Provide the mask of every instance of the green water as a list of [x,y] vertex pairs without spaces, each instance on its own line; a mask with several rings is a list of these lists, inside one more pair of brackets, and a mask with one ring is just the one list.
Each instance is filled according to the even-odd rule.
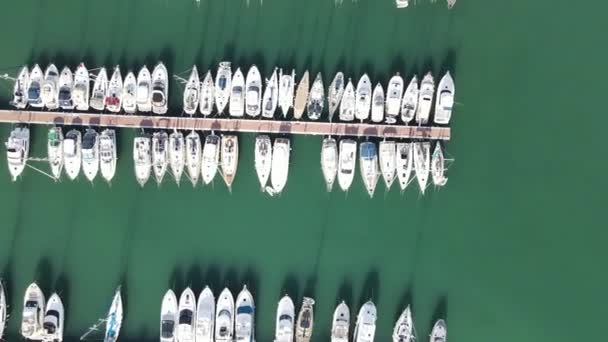
[[[99,177],[93,185],[85,181],[55,183],[28,168],[17,183],[10,182],[4,158],[0,158],[0,272],[7,285],[11,307],[7,341],[17,341],[23,290],[36,279],[48,295],[59,290],[67,306],[66,341],[74,341],[108,309],[115,286],[123,284],[126,312],[121,341],[157,341],[160,300],[169,286],[179,292],[189,284],[197,291],[209,283],[217,294],[227,285],[236,293],[245,282],[253,290],[257,307],[257,341],[273,339],[276,304],[286,291],[299,303],[303,294],[317,298],[314,342],[329,341],[330,316],[339,300],[346,299],[354,315],[361,303],[372,297],[378,307],[377,341],[389,341],[394,320],[406,304],[412,304],[419,340],[426,341],[434,318],[447,317],[450,341],[569,341],[602,340],[601,324],[606,316],[608,276],[605,270],[607,233],[604,221],[607,164],[603,151],[603,129],[608,120],[601,105],[606,87],[601,80],[608,55],[604,37],[607,2],[459,0],[453,11],[423,1],[416,7],[397,12],[391,0],[361,0],[335,8],[332,0],[265,0],[262,8],[253,0],[249,7],[239,0],[203,0],[198,9],[191,0],[145,0],[67,1],[18,0],[2,2],[0,70],[15,73],[23,63],[75,65],[83,59],[89,67],[115,64],[134,69],[164,60],[171,72],[180,73],[196,63],[202,71],[226,59],[244,67],[256,63],[267,76],[275,65],[296,67],[299,75],[306,68],[329,75],[340,69],[355,78],[364,72],[385,83],[396,70],[406,75],[453,70],[457,99],[448,151],[456,160],[449,171],[448,186],[421,197],[413,186],[402,196],[395,186],[387,194],[380,182],[374,200],[368,200],[358,175],[349,194],[325,192],[319,165],[320,137],[294,137],[288,186],[279,199],[260,194],[253,168],[253,135],[242,135],[240,166],[231,195],[218,178],[212,188],[178,187],[168,180],[159,189],[151,181],[141,190],[134,180],[131,155],[133,131],[120,131],[118,172],[110,188]],[[45,154],[45,127],[33,127],[32,156]],[[171,104],[178,114],[181,100],[172,84]],[[3,108],[8,102],[10,84],[0,85]],[[1,125],[2,141],[8,136],[10,125]]]

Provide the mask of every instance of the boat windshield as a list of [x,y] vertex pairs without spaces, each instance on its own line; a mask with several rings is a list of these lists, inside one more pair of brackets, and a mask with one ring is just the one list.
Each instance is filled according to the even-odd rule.
[[158,105],[164,105],[165,101],[165,98],[163,92],[158,90],[154,90],[153,93],[152,97],[152,101]]
[[43,325],[45,331],[49,334],[54,334],[56,331],[56,327],[54,323],[50,322],[45,322]]
[[227,84],[227,78],[223,75],[219,78],[218,82],[219,88],[223,90],[224,89],[226,88]]
[[173,337],[174,332],[174,328],[175,322],[172,320],[163,320],[161,323],[161,334],[162,338],[169,339]]
[[33,82],[30,86],[28,90],[28,98],[31,100],[35,100],[39,98],[40,96],[40,87],[39,83],[35,82]]
[[284,314],[279,317],[279,321],[283,321],[285,320],[289,322],[292,322],[293,318],[289,315]]
[[37,308],[38,306],[38,302],[36,301],[29,300],[31,301],[27,301],[25,305],[26,308]]
[[192,320],[193,314],[191,310],[183,310],[180,312],[179,323],[180,324],[185,324],[190,325],[192,324]]
[[253,308],[250,306],[242,306],[237,308],[237,314],[252,314],[253,312]]
[[65,87],[62,87],[59,92],[59,100],[63,101],[67,101],[70,100],[71,96],[71,92],[69,88]]

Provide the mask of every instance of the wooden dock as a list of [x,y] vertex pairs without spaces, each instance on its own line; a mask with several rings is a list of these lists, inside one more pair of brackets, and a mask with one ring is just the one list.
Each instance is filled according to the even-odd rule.
[[355,136],[364,136],[386,138],[449,140],[451,132],[450,127],[433,127],[353,123],[336,123],[292,120],[284,121],[261,119],[227,117],[223,118],[214,118],[175,116],[141,115],[98,113],[57,112],[17,110],[0,110],[0,122],[9,123],[87,126],[159,129],[174,130],[172,129],[186,130],[261,133],[312,135]]

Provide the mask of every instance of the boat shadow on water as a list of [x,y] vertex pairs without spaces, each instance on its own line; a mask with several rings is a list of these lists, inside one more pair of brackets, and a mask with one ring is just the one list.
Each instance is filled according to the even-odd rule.
[[378,304],[380,296],[379,288],[379,274],[378,270],[374,268],[368,272],[365,278],[361,294],[359,298],[358,305],[357,307],[361,307],[365,303],[370,300]]

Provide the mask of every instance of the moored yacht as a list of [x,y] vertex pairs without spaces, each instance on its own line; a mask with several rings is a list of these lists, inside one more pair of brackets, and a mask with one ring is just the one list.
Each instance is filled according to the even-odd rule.
[[134,114],[137,109],[137,80],[133,72],[130,70],[124,80],[123,88],[122,93],[122,106],[126,114]]
[[340,187],[344,192],[348,191],[353,182],[356,164],[357,144],[356,140],[348,139],[341,139],[339,146],[339,153],[338,172],[337,176]]
[[41,95],[45,107],[50,110],[54,110],[58,108],[58,89],[59,75],[57,67],[53,64],[50,64],[47,68],[45,72]]
[[64,157],[63,144],[64,138],[61,127],[55,126],[50,128],[47,137],[47,156],[52,176],[57,180],[60,178],[64,163]]
[[229,101],[232,89],[231,83],[232,75],[231,67],[231,63],[225,61],[219,63],[217,74],[215,81],[215,85],[214,92],[215,102],[219,115],[221,115]]
[[407,124],[413,120],[418,109],[419,93],[419,89],[417,76],[414,75],[404,93],[401,109],[401,118],[404,123]]
[[215,318],[215,299],[212,291],[207,285],[199,296],[197,306],[195,332],[196,342],[214,342],[214,337],[213,335]]
[[413,146],[415,174],[418,181],[421,192],[424,194],[427,185],[430,168],[430,142],[416,142]]
[[283,190],[287,182],[289,170],[290,146],[290,140],[286,138],[277,138],[274,143],[272,155],[271,184],[275,194],[280,194]]
[[186,153],[186,149],[183,134],[176,130],[169,135],[169,164],[173,175],[177,185],[179,185],[184,169],[185,165]]
[[174,292],[170,288],[166,293],[163,298],[161,306],[160,323],[160,342],[175,342],[176,338],[176,328],[178,321],[178,304],[176,296]]
[[64,67],[61,72],[59,77],[58,96],[58,104],[61,109],[66,110],[70,110],[74,109],[73,93],[74,83],[73,73],[68,67]]
[[23,305],[22,318],[20,332],[23,337],[27,339],[35,339],[40,340],[42,331],[45,312],[45,297],[41,290],[36,283],[32,283],[27,288],[24,296]]
[[375,336],[377,312],[376,307],[372,301],[367,301],[361,308],[358,314],[353,338],[353,342],[373,342]]
[[108,84],[108,88],[106,93],[105,102],[105,106],[108,111],[116,113],[121,112],[122,107],[123,82],[119,64],[114,69],[113,73]]
[[53,293],[47,302],[43,324],[42,341],[60,342],[63,340],[64,328],[64,320],[65,320],[63,303],[57,293]]
[[111,182],[115,174],[117,161],[116,138],[115,131],[112,129],[106,129],[101,132],[99,140],[99,157],[100,169],[102,177],[109,183]]
[[421,82],[419,95],[418,106],[416,113],[416,122],[419,124],[426,124],[428,121],[432,104],[435,89],[434,80],[432,75],[429,71],[424,77]]
[[108,81],[107,72],[105,67],[101,67],[98,73],[95,77],[95,79],[90,100],[90,107],[96,110],[101,111],[105,109],[105,103],[106,95],[108,88]]
[[371,82],[368,75],[364,74],[359,80],[357,84],[356,92],[355,105],[355,118],[362,122],[368,119],[370,114],[370,110],[372,99],[372,95]]
[[206,185],[210,184],[213,180],[217,172],[219,163],[220,153],[220,137],[212,133],[205,138],[205,143],[203,149],[201,170],[203,182]]
[[67,132],[65,136],[63,144],[63,148],[64,168],[69,179],[74,181],[80,172],[82,160],[82,150],[81,146],[82,142],[82,136],[80,131],[74,129]]
[[42,90],[41,90],[43,82],[43,74],[41,69],[37,63],[30,73],[27,82],[26,90],[27,92],[27,104],[35,108],[42,108],[44,105],[41,94]]
[[401,191],[405,190],[410,181],[411,174],[413,167],[413,144],[400,142],[396,146],[396,172],[398,180],[400,185]]
[[197,67],[193,65],[193,67],[188,80],[185,86],[183,97],[183,104],[184,112],[189,115],[194,115],[197,111],[200,100],[201,90],[201,84],[199,78]]
[[321,73],[318,73],[312,86],[310,92],[308,99],[307,106],[307,115],[310,120],[318,120],[322,113],[324,105],[324,88]]
[[413,331],[413,322],[409,304],[401,314],[395,324],[392,337],[394,342],[413,342],[415,338]]
[[431,160],[431,172],[432,178],[434,185],[439,186],[443,186],[447,183],[448,179],[445,175],[445,160],[441,146],[440,142],[437,142],[434,149]]
[[387,191],[390,189],[396,176],[396,145],[394,141],[385,141],[387,140],[379,142],[379,156],[380,168],[386,187]]
[[295,96],[294,107],[294,118],[298,120],[301,118],[305,110],[309,93],[309,73],[307,69],[301,79],[296,90]]
[[230,190],[233,182],[236,175],[238,164],[239,151],[238,146],[238,140],[237,136],[233,135],[222,135],[221,142],[221,165],[222,175],[227,186]]
[[331,342],[348,342],[349,338],[350,315],[349,308],[343,300],[336,308],[333,315],[332,325],[331,332]]
[[7,307],[6,296],[4,286],[1,280],[0,281],[0,339],[2,339],[6,325],[7,313]]
[[288,114],[290,108],[293,107],[294,102],[295,74],[295,70],[292,69],[292,74],[283,74],[283,70],[280,68],[279,75],[279,106],[281,109],[284,118],[286,118]]
[[195,342],[195,323],[196,319],[195,315],[196,311],[196,298],[192,290],[188,286],[182,293],[179,300],[178,313],[178,326],[176,334],[178,342]]
[[161,184],[168,167],[169,163],[169,152],[168,141],[169,139],[167,133],[164,131],[158,131],[153,133],[152,140],[152,166],[155,179],[158,185]]
[[271,172],[272,160],[272,144],[269,135],[257,135],[255,143],[255,167],[257,176],[262,190],[264,190],[268,181]]
[[228,288],[225,288],[221,293],[217,301],[216,315],[215,320],[215,342],[233,342],[234,325],[235,317],[234,309],[235,303],[232,294]]
[[142,134],[134,139],[133,154],[134,164],[134,168],[136,180],[142,188],[148,180],[150,176],[151,170],[151,140],[149,136]]
[[8,169],[14,182],[22,173],[29,157],[30,137],[30,133],[28,127],[17,127],[12,130],[6,143],[7,159]]
[[236,308],[235,327],[235,340],[238,342],[255,342],[255,306],[253,297],[245,285],[237,297],[235,304]]
[[277,69],[275,68],[270,78],[267,82],[262,102],[262,116],[266,118],[273,118],[278,104],[279,91],[279,87],[277,75]]
[[353,121],[355,117],[355,106],[356,102],[354,86],[350,78],[345,88],[344,93],[340,105],[339,112],[340,110],[339,117],[340,121]]
[[[245,80],[242,71],[238,67],[233,76],[231,83],[229,110],[230,116],[237,117],[242,117],[244,114],[245,98],[245,94],[244,90],[245,86]],[[216,99],[217,102],[217,96]]]
[[23,109],[27,106],[28,102],[28,96],[29,70],[27,66],[24,66],[20,71],[15,81],[13,89],[13,98],[10,102],[10,106],[11,105],[18,109]]
[[73,100],[76,110],[81,111],[87,111],[89,108],[90,86],[90,78],[89,73],[84,63],[80,63],[76,70],[74,74],[74,85],[72,95]]
[[116,342],[118,339],[120,331],[122,325],[123,315],[123,306],[120,286],[116,291],[114,296],[108,313],[106,317],[106,325],[104,337],[104,342]]
[[186,163],[188,174],[193,186],[195,186],[198,182],[199,177],[201,173],[201,158],[202,150],[200,137],[197,132],[193,131],[186,136]]
[[439,83],[438,88],[438,95],[436,99],[434,121],[438,124],[448,124],[451,118],[452,110],[454,102],[454,95],[455,91],[454,82],[451,76],[449,70],[442,78]]
[[294,304],[291,298],[286,294],[278,303],[276,318],[275,337],[275,342],[293,342],[294,336],[295,310]]
[[335,139],[331,137],[327,137],[322,141],[321,158],[321,167],[323,175],[325,180],[327,190],[329,193],[332,189],[336,178],[338,167],[338,152],[337,143]]
[[137,80],[137,111],[142,112],[149,112],[152,110],[151,95],[152,97],[151,80],[151,75],[149,69],[145,66],[143,66],[138,73]]
[[92,182],[96,176],[98,172],[100,163],[99,158],[99,136],[97,132],[93,129],[88,128],[83,136],[82,141],[82,169],[87,179]]
[[203,80],[201,85],[200,104],[200,111],[202,115],[207,116],[212,114],[214,106],[215,100],[215,88],[213,78],[211,72],[208,70]]
[[371,112],[371,122],[380,122],[384,119],[385,102],[385,98],[384,91],[381,84],[379,83],[375,86],[372,97]]
[[430,338],[430,342],[446,342],[447,340],[447,326],[444,320],[440,319],[435,322],[435,323],[431,331]]
[[338,72],[335,76],[330,85],[328,91],[328,97],[329,121],[332,121],[332,119],[341,102],[345,87],[345,80],[343,72]]
[[401,104],[403,95],[404,87],[404,81],[398,72],[389,81],[386,94],[386,122],[390,124],[396,123],[398,117],[401,109]]
[[298,342],[309,342],[313,331],[314,323],[314,315],[313,306],[315,303],[314,299],[308,297],[304,297],[302,306],[298,314],[296,326],[295,341]]
[[246,107],[246,112],[248,116],[256,117],[260,115],[261,111],[262,89],[261,75],[256,65],[252,65],[249,70],[247,74],[246,83],[246,95],[245,99]]
[[166,114],[168,109],[168,90],[169,86],[167,69],[163,63],[159,62],[155,67],[152,74],[152,91],[151,96],[152,112],[155,114]]
[[370,197],[373,197],[379,175],[378,164],[378,154],[377,149],[375,143],[371,142],[365,142],[360,145],[360,170],[363,182]]

